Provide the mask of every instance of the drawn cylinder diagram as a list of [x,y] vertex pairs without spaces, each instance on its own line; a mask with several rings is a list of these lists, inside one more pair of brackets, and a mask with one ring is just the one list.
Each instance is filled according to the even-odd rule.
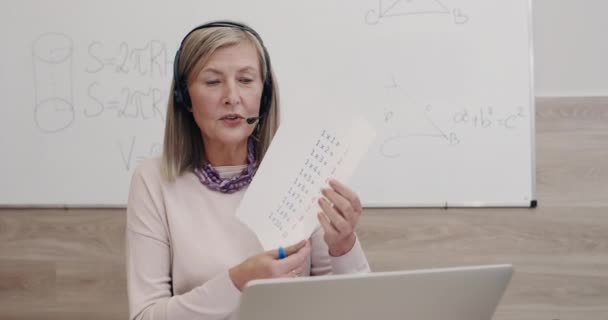
[[71,38],[66,35],[58,33],[47,33],[39,36],[32,45],[32,53],[34,77],[35,98],[34,119],[38,128],[44,132],[53,133],[61,131],[67,128],[74,122],[75,114],[73,99],[72,80],[73,42]]

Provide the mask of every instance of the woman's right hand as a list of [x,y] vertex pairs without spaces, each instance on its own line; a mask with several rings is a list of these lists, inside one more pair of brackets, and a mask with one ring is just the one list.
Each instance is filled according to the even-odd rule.
[[305,239],[296,244],[285,248],[286,257],[280,260],[278,256],[278,249],[267,251],[249,258],[240,264],[230,269],[229,272],[230,277],[237,288],[241,291],[249,281],[256,279],[292,277],[301,275],[306,269],[307,259],[311,252],[310,242]]

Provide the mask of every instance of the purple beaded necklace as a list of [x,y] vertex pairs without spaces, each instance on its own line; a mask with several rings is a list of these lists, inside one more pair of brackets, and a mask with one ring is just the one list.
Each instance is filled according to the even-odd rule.
[[205,162],[201,168],[195,168],[194,172],[202,184],[213,190],[223,193],[233,193],[240,190],[250,184],[257,169],[257,161],[255,160],[254,147],[254,143],[252,138],[249,138],[248,143],[247,167],[243,169],[241,173],[231,178],[221,178],[219,173],[209,162]]

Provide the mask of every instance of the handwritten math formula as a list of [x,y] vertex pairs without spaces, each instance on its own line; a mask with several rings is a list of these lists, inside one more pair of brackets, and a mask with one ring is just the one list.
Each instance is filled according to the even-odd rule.
[[[157,40],[150,40],[138,46],[123,41],[115,47],[96,40],[89,43],[86,57],[78,56],[80,44],[73,40],[70,35],[59,33],[45,33],[38,36],[33,42],[32,48],[34,79],[34,123],[41,132],[53,134],[67,130],[77,122],[105,115],[127,120],[147,120],[152,119],[160,123],[164,122],[164,116],[168,94],[168,79],[172,74],[172,59],[166,44]],[[111,76],[111,81],[100,81],[105,77]],[[82,86],[86,81],[90,84]]]

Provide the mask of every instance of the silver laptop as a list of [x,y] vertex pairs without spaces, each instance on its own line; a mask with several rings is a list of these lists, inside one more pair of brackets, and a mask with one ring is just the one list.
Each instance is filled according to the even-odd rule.
[[238,320],[285,320],[309,320],[314,319],[343,320],[379,320],[400,319],[423,320],[490,320],[510,280],[513,270],[512,265],[486,265],[478,266],[360,274],[261,280],[252,281],[244,288],[238,313]]

